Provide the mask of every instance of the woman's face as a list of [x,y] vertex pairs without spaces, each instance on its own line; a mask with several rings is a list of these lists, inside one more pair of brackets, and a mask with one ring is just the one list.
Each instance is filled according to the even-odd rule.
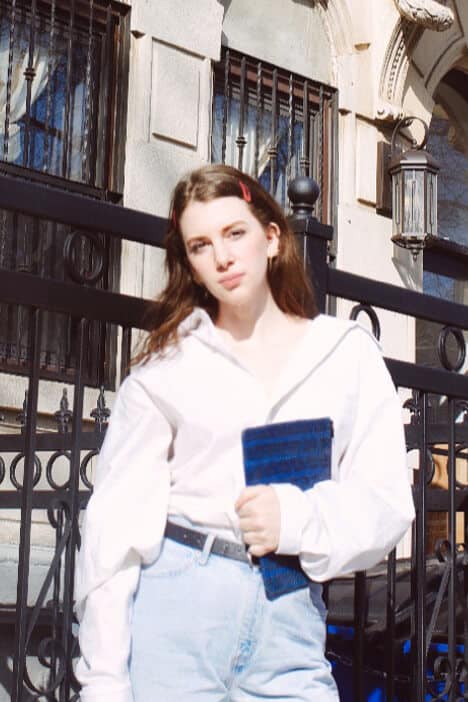
[[208,202],[191,201],[180,217],[180,226],[189,261],[191,265],[196,282],[205,286],[221,305],[234,306],[241,306],[259,299],[259,294],[268,292],[267,272],[268,258],[277,255],[280,234],[278,226],[272,222],[266,229],[251,212],[246,202],[238,197],[232,196],[219,198]]

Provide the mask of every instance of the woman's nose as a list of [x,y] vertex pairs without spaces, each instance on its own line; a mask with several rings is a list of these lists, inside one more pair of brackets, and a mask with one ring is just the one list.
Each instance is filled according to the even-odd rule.
[[214,246],[213,250],[216,267],[221,269],[225,268],[233,262],[233,258],[228,246],[224,242],[218,244]]

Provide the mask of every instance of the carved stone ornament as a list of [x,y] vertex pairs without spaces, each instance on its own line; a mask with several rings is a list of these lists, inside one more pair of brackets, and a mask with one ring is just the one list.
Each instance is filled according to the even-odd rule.
[[379,100],[376,113],[376,119],[383,122],[394,123],[398,121],[402,118],[404,114],[402,106]]
[[402,17],[396,24],[386,51],[382,69],[379,88],[379,98],[376,108],[375,119],[381,122],[395,123],[404,115],[402,106],[405,82],[409,66],[410,58],[415,47],[424,31],[423,27]]
[[422,26],[427,29],[438,31],[444,31],[451,27],[455,19],[453,11],[436,0],[395,0],[395,3],[401,15],[410,21]]

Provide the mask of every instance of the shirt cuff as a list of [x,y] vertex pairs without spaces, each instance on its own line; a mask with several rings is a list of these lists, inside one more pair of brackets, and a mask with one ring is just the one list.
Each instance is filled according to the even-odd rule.
[[272,484],[278,498],[280,506],[280,532],[278,548],[276,550],[276,554],[287,555],[298,555],[302,549],[302,538],[303,532],[309,520],[310,512],[310,507],[306,495],[301,489],[294,485],[289,483],[284,483],[280,484]]
[[133,702],[134,699],[130,683],[129,685],[120,687],[110,686],[104,686],[100,689],[94,685],[92,691],[87,691],[86,686],[81,689],[80,696],[80,702]]

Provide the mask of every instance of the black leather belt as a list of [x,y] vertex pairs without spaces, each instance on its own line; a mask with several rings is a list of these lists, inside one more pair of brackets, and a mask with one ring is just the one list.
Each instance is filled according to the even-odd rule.
[[[165,537],[195,549],[202,550],[208,537],[207,534],[179,525],[168,521],[164,533]],[[248,563],[251,563],[244,544],[240,544],[219,538],[215,537],[210,553]]]

